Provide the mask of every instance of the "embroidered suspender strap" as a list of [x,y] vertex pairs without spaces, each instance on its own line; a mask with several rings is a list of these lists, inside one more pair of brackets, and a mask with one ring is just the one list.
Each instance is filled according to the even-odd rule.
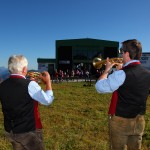
[[36,125],[36,129],[42,129],[42,125],[40,117],[40,114],[38,108],[38,102],[36,101],[34,101],[34,113]]
[[109,108],[108,114],[113,115],[115,114],[117,101],[118,99],[118,91],[117,90],[113,92],[110,105]]

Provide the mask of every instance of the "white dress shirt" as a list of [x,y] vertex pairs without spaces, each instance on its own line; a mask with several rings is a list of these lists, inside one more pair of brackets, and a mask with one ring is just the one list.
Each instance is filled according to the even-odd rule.
[[[124,71],[122,70],[116,70],[118,71],[114,71],[112,74],[108,75],[108,77],[104,79],[98,80],[95,85],[95,87],[98,93],[111,93],[118,89],[124,82],[126,77],[126,75]],[[133,62],[140,62],[137,60],[133,60],[127,63],[122,67],[124,67],[128,65]]]
[[53,93],[53,91],[51,90],[43,91],[39,85],[34,81],[31,81],[28,86],[28,90],[29,94],[32,98],[33,99],[44,105],[50,105],[52,102],[54,98]]
[[[32,99],[33,99],[44,105],[50,105],[52,102],[54,98],[53,93],[53,91],[51,90],[43,91],[41,87],[34,81],[31,81],[28,86],[28,92]],[[26,79],[26,77],[22,75],[18,74],[11,74],[11,76],[19,76],[25,79]]]

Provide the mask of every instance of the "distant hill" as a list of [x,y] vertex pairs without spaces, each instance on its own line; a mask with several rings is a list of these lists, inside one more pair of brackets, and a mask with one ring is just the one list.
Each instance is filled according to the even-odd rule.
[[0,82],[4,81],[5,80],[9,77],[10,74],[7,68],[3,67],[0,67]]

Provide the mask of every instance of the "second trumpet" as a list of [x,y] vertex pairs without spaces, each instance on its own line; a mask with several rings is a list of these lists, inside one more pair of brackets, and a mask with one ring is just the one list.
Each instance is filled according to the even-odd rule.
[[36,82],[41,83],[43,81],[39,78],[40,77],[38,76],[43,74],[39,72],[28,72],[27,75],[27,77],[31,79],[32,77]]
[[[97,57],[93,59],[93,64],[94,68],[98,69],[102,68],[102,66],[106,64],[106,60],[102,60],[101,58]],[[123,58],[119,58],[117,57],[115,58],[111,58],[108,60],[112,63],[123,63]]]

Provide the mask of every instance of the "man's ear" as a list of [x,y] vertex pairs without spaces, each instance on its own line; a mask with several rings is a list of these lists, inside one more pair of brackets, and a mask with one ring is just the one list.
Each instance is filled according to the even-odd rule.
[[27,67],[26,66],[24,67],[23,68],[22,72],[25,76],[27,73]]
[[131,60],[129,52],[126,52],[126,56],[129,60],[130,58]]

